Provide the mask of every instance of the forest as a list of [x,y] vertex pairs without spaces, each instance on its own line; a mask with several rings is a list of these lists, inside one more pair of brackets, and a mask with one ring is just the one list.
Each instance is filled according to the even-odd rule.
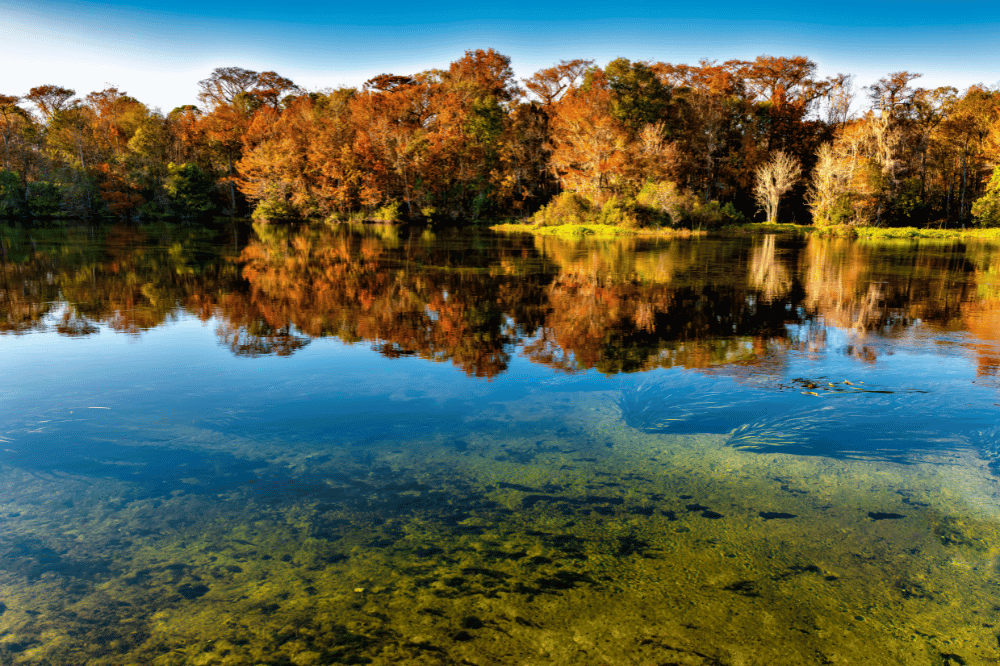
[[1000,87],[922,88],[919,73],[895,72],[862,89],[850,73],[819,79],[816,63],[805,57],[760,56],[751,61],[702,61],[694,65],[617,59],[600,68],[591,60],[566,60],[517,80],[508,57],[491,50],[470,50],[444,69],[374,76],[361,87],[306,91],[278,73],[219,67],[198,84],[198,102],[163,113],[113,87],[79,96],[74,89],[46,83],[21,94],[0,94],[0,218],[111,217],[132,222],[225,214],[263,219],[373,220],[467,224],[530,218],[535,224],[598,223],[635,227],[705,228],[743,221],[796,222],[800,224],[945,227],[1000,226]]

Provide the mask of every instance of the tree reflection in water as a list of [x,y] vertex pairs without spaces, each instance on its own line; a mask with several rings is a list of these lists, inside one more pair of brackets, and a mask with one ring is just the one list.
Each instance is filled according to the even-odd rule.
[[[594,369],[609,375],[678,367],[726,374],[751,383],[781,375],[790,354],[840,353],[871,365],[905,339],[948,339],[976,356],[980,377],[991,378],[1000,364],[1000,295],[995,286],[1000,264],[994,245],[872,243],[813,237],[804,240],[774,236],[716,239],[583,241],[495,236],[487,232],[438,232],[381,225],[256,225],[250,230],[171,225],[83,227],[54,225],[2,228],[5,251],[0,276],[0,329],[14,334],[51,329],[70,337],[92,335],[103,327],[134,335],[187,315],[214,322],[221,343],[241,355],[293,354],[314,338],[332,336],[348,343],[364,342],[386,357],[413,356],[452,363],[470,376],[492,378],[508,370],[513,354],[567,373]],[[847,342],[830,351],[829,330],[843,331]]]

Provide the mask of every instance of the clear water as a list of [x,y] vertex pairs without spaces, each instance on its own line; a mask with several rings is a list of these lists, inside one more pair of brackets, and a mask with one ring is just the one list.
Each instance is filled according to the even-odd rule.
[[208,226],[107,227],[48,225],[0,230],[0,664],[991,664],[1000,658],[1000,279],[1000,248],[991,245],[881,243],[765,236],[657,241],[571,241],[391,227],[240,227],[223,222]]

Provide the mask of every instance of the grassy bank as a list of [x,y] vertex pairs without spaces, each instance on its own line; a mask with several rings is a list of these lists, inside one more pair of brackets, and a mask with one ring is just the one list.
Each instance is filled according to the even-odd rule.
[[[748,223],[724,226],[712,232],[724,234],[781,233],[816,234],[821,236],[842,237],[866,240],[977,240],[1000,241],[1000,228],[933,229],[910,227],[862,227],[845,225],[821,227],[783,223]],[[626,236],[683,237],[708,235],[709,231],[681,228],[648,228],[634,229],[616,225],[594,224],[571,224],[544,226],[530,223],[504,223],[490,226],[495,231],[576,238],[588,236],[603,238]]]
[[581,237],[590,236],[603,238],[625,236],[685,237],[705,235],[706,231],[694,231],[687,229],[660,228],[632,229],[615,225],[591,224],[569,224],[549,226],[542,226],[529,223],[522,224],[514,223],[491,225],[490,230],[513,233],[529,233],[534,235],[568,237]]
[[834,226],[813,228],[812,233],[826,236],[849,237],[863,239],[920,239],[943,240],[995,240],[1000,241],[1000,228],[935,229],[910,227],[858,227],[840,225]]
[[728,234],[767,233],[792,233],[807,234],[815,231],[814,227],[806,225],[802,225],[790,223],[768,223],[754,223],[732,224],[721,227],[718,231],[719,233]]

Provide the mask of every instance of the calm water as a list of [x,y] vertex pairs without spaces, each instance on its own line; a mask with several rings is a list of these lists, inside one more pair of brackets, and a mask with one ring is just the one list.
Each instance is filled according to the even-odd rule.
[[995,664],[1000,652],[1000,247],[983,244],[890,243],[766,236],[658,241],[574,241],[373,226],[243,227],[221,222],[214,226],[0,226],[0,664]]

